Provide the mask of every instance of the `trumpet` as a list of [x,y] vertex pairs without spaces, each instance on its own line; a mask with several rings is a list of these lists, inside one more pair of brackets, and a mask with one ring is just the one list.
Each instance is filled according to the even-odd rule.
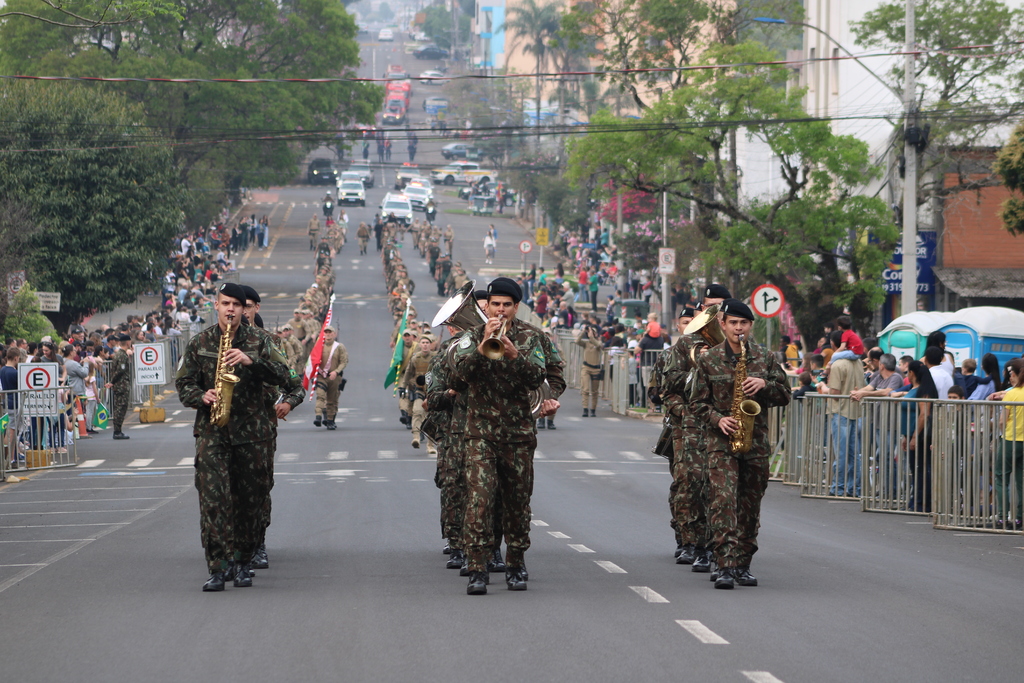
[[497,332],[483,340],[482,345],[483,351],[483,355],[492,360],[498,360],[504,356],[504,346],[502,339],[507,333],[509,325],[509,318],[501,318],[502,322]]

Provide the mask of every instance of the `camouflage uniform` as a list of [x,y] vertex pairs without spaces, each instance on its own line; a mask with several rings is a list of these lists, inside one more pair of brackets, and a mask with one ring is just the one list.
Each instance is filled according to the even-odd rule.
[[583,348],[583,366],[580,371],[580,388],[583,411],[591,410],[595,412],[598,399],[598,383],[601,381],[596,378],[603,368],[602,362],[603,356],[603,345],[599,337],[592,338],[586,337],[587,331],[583,329],[580,336],[575,343]]
[[111,419],[115,433],[121,433],[123,424],[130,401],[131,373],[131,365],[129,356],[124,349],[118,349],[112,360],[112,369],[109,381],[112,385],[113,406]]
[[540,329],[513,318],[507,335],[517,347],[519,355],[515,360],[501,359],[491,360],[476,351],[483,337],[484,324],[462,334],[455,353],[452,376],[455,380],[466,384],[467,415],[465,453],[467,499],[463,531],[470,572],[485,572],[487,556],[495,541],[492,530],[495,496],[500,488],[507,546],[506,563],[508,567],[522,567],[524,554],[529,547],[530,501],[533,488],[533,456],[536,445],[535,421],[531,413],[529,392],[538,389],[547,378],[554,398],[560,396],[565,389],[560,356],[548,337]]
[[704,548],[709,542],[707,523],[707,463],[704,424],[693,415],[689,403],[686,381],[694,367],[690,355],[695,344],[704,343],[701,337],[694,335],[683,335],[658,361],[664,360],[663,370],[659,377],[662,397],[671,429],[673,457],[669,460],[673,479],[670,488],[669,502],[673,520],[672,525],[679,538],[680,544],[691,544]]
[[287,357],[290,367],[298,372],[303,371],[304,359],[304,349],[301,343],[294,334],[294,326],[293,333],[286,338],[281,337],[281,345]]
[[337,341],[332,352],[325,342],[323,352],[323,358],[320,370],[324,375],[333,372],[339,373],[335,379],[331,380],[324,376],[316,377],[316,395],[315,414],[331,422],[335,419],[338,408],[338,402],[343,371],[347,365],[348,361],[347,351],[344,345]]
[[738,356],[733,353],[726,341],[698,357],[693,380],[692,409],[695,417],[706,425],[709,478],[709,511],[710,531],[719,568],[748,567],[756,550],[761,500],[767,487],[771,449],[768,440],[767,408],[786,405],[790,402],[791,394],[785,374],[773,356],[758,344],[748,344],[747,376],[765,380],[766,384],[752,399],[762,406],[762,411],[754,420],[753,447],[745,454],[731,454],[728,437],[721,432],[717,424],[721,418],[731,416],[733,397],[733,377]]
[[254,360],[253,365],[236,367],[233,372],[241,379],[234,387],[230,423],[221,429],[210,422],[210,409],[202,400],[204,392],[215,387],[219,347],[222,334],[219,325],[214,325],[192,338],[188,344],[177,374],[175,383],[182,405],[198,409],[193,432],[196,439],[196,485],[199,490],[202,540],[210,573],[226,571],[231,560],[247,562],[256,550],[261,533],[261,510],[265,509],[271,475],[267,463],[272,461],[275,427],[267,416],[265,385],[288,386],[294,380],[285,358],[266,333],[252,326],[240,326],[232,344]]
[[[440,438],[435,483],[440,491],[442,537],[448,539],[451,549],[464,550],[462,532],[465,509],[464,454],[463,446],[466,418],[465,386],[452,381],[449,347],[458,341],[458,336],[444,342],[431,361],[430,368],[427,374],[427,393],[428,415],[424,428],[430,438],[435,427]],[[454,398],[447,393],[450,388],[458,392]]]
[[425,377],[430,369],[432,358],[437,354],[433,351],[427,351],[417,350],[408,357],[408,361],[403,366],[402,384],[406,390],[407,400],[412,418],[412,439],[415,444],[419,443],[421,430],[426,414],[423,405],[426,394]]
[[356,235],[359,241],[359,254],[363,255],[367,254],[367,247],[370,236],[370,231],[368,227],[365,223],[360,223]]

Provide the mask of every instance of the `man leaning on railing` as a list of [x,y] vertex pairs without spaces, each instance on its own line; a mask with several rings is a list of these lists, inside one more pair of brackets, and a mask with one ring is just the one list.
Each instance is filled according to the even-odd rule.
[[[861,497],[861,459],[860,428],[861,408],[860,404],[847,398],[865,386],[861,363],[857,360],[841,358],[832,362],[827,384],[818,384],[818,393],[838,395],[835,401],[830,401],[832,440],[835,456],[832,481],[829,488],[829,495],[838,496]],[[837,350],[842,343],[842,331],[836,330],[830,334],[830,345]]]

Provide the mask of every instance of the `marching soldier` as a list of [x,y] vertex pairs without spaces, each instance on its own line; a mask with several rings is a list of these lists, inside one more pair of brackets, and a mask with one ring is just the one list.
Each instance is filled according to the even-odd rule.
[[319,428],[322,424],[329,430],[336,430],[335,418],[337,412],[340,388],[343,381],[343,372],[348,362],[348,357],[346,347],[336,340],[336,328],[332,325],[328,325],[324,329],[323,355],[316,382],[316,400],[314,426]]
[[368,242],[370,237],[370,230],[365,222],[360,222],[357,232],[357,237],[359,241],[359,255],[366,255],[367,253]]
[[445,246],[445,252],[450,258],[453,254],[454,231],[451,224],[448,224],[443,233],[443,238]]
[[[416,343],[416,351],[409,356],[408,361],[404,364],[403,381],[411,411],[412,447],[418,449],[420,445],[421,432],[426,413],[423,404],[426,397],[426,376],[430,369],[431,362],[436,352],[432,348],[434,340],[433,336],[428,333],[420,336]],[[427,450],[429,455],[436,455],[437,451],[433,443],[428,440]]]
[[302,312],[302,308],[296,308],[293,312],[293,318],[288,321],[286,325],[290,325],[293,331],[293,337],[302,345],[307,333],[306,329],[303,323]]
[[[264,385],[286,386],[292,377],[286,359],[265,333],[252,326],[240,324],[246,295],[240,285],[225,282],[219,288],[215,306],[218,324],[204,330],[189,341],[176,377],[176,387],[182,404],[198,410],[193,431],[196,441],[196,485],[199,492],[202,536],[210,577],[203,587],[203,591],[222,591],[230,578],[238,588],[252,585],[250,566],[261,532],[260,510],[265,504],[269,479],[265,464],[273,457],[274,429],[266,408]],[[238,377],[230,404],[229,423],[221,428],[212,422],[211,413],[219,398],[218,377],[221,361]],[[229,333],[233,335],[228,349],[221,356],[222,336]]]
[[112,368],[109,380],[105,386],[112,389],[113,402],[112,415],[112,423],[114,428],[113,439],[118,440],[126,440],[131,437],[123,433],[123,424],[130,401],[131,373],[131,364],[129,356],[131,352],[132,344],[131,338],[128,334],[122,333],[116,337],[118,348],[112,359]]
[[315,250],[319,241],[320,232],[321,228],[319,222],[318,217],[315,213],[307,225],[307,230],[310,241],[310,251]]
[[[753,324],[753,314],[747,305],[735,299],[727,299],[722,303],[721,318],[726,341],[698,357],[693,382],[692,409],[696,418],[705,424],[710,491],[709,512],[710,529],[718,571],[712,574],[717,589],[732,589],[736,583],[742,586],[757,586],[757,579],[750,574],[751,558],[756,553],[761,500],[767,487],[771,449],[768,439],[767,408],[789,404],[791,396],[785,374],[771,353],[748,340]],[[757,402],[762,409],[753,421],[751,448],[746,452],[733,452],[731,438],[742,424],[734,412],[734,400],[739,392],[746,398]],[[742,369],[746,374],[738,393],[734,383],[734,374]]]
[[[486,594],[488,579],[486,569],[488,556],[494,544],[493,531],[494,500],[500,489],[507,547],[506,560],[506,585],[511,590],[527,590],[524,555],[529,546],[530,500],[533,488],[533,457],[536,446],[536,428],[531,413],[530,392],[538,390],[547,379],[553,398],[561,395],[565,388],[560,357],[550,340],[543,332],[514,318],[523,294],[519,285],[509,278],[498,277],[488,285],[487,323],[467,331],[458,343],[453,362],[453,378],[466,385],[467,415],[465,449],[467,500],[463,531],[470,577],[466,592],[471,595]],[[493,338],[501,344],[501,356],[495,359],[488,358],[486,341]],[[554,398],[544,401],[542,414],[555,412],[560,404]],[[503,336],[498,336],[501,326],[508,326]]]
[[591,315],[589,319],[589,324],[584,325],[580,331],[580,335],[576,340],[576,344],[583,348],[582,367],[580,371],[580,389],[583,408],[583,417],[596,417],[596,409],[599,383],[603,376],[603,343],[599,335],[597,316]]
[[280,330],[280,335],[281,345],[287,357],[290,367],[300,373],[303,368],[303,347],[294,334],[293,326],[287,322]]

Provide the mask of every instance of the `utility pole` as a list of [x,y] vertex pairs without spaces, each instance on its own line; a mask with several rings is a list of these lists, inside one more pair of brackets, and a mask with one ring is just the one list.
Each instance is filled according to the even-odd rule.
[[910,131],[916,128],[915,85],[915,57],[912,53],[915,49],[915,7],[914,0],[906,0],[905,59],[905,79],[903,96],[905,109],[904,145],[905,167],[903,209],[902,262],[902,281],[901,314],[905,315],[917,311],[917,260],[916,255],[917,233],[917,157],[916,136],[911,136]]
[[[669,284],[670,278],[670,274],[662,274],[661,280],[662,296],[662,322],[671,332],[671,322],[670,318],[671,314]],[[663,192],[662,247],[668,247],[667,221],[667,192]]]

